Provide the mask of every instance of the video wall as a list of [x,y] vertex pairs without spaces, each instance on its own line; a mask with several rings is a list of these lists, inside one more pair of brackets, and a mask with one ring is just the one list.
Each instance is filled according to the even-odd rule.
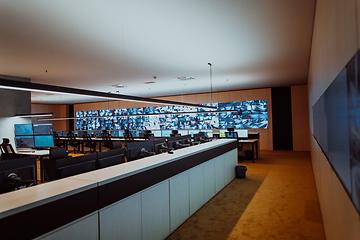
[[[244,101],[200,104],[202,105],[218,107],[216,111],[236,111],[234,112],[214,112],[201,108],[182,106],[166,106],[135,108],[112,109],[85,111],[76,111],[75,116],[80,118],[76,120],[76,130],[122,130],[126,129],[133,130],[172,129],[225,129],[229,127],[233,127],[237,129],[264,129],[268,128],[268,113],[267,100],[253,100],[249,101]],[[156,115],[148,115],[150,114],[158,114]]]
[[319,99],[313,107],[313,134],[315,138],[350,198],[360,215],[360,84],[359,65],[359,51],[350,61]]

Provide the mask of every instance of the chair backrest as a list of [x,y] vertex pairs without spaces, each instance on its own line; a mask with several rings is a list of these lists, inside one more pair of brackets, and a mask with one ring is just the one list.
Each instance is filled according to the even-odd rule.
[[3,160],[7,160],[16,158],[16,153],[13,148],[11,144],[10,145],[10,140],[7,138],[3,138],[3,143],[1,145],[1,156]]
[[65,147],[58,147],[54,148],[50,148],[50,157],[48,158],[53,159],[58,159],[63,158],[67,156],[67,152]]
[[85,132],[83,135],[83,139],[85,143],[86,141],[88,143],[92,141],[91,137],[89,133]]
[[115,140],[111,142],[111,147],[109,148],[113,149],[117,149],[122,148],[122,142],[120,141]]
[[124,137],[126,142],[133,142],[134,140],[134,138],[131,132],[127,129],[126,129],[124,133]]
[[59,136],[58,135],[54,130],[53,133],[54,140],[59,140]]

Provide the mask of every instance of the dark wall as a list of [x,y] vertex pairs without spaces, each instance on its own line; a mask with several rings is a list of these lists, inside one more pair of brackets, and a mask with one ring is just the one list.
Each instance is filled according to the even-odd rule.
[[[31,113],[31,92],[14,90],[2,89],[0,89],[0,101],[2,105],[0,108],[0,117],[13,117],[17,114],[27,114]],[[0,79],[4,79],[18,81],[23,81],[30,82],[30,79],[14,77],[2,75],[0,75]]]
[[[67,117],[72,118],[70,117],[74,117],[74,104],[69,104],[71,105],[67,105]],[[69,130],[73,130],[74,132],[75,128],[75,123],[74,125],[75,120],[73,119],[69,119],[71,120],[67,120],[68,131]]]
[[271,88],[272,100],[272,109],[273,131],[273,150],[293,150],[292,125],[292,121],[291,98],[291,87],[281,87],[277,88]]

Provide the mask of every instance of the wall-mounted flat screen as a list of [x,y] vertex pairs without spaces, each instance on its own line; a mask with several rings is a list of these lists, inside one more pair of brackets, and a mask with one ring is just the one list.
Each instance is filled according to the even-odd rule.
[[53,133],[53,125],[51,123],[48,123],[44,124],[33,124],[33,129],[34,135],[52,135]]
[[15,127],[15,135],[17,136],[32,135],[34,134],[33,129],[33,128],[32,124],[16,124],[14,125]]
[[[79,118],[75,120],[77,130],[119,130],[123,129],[136,130],[143,130],[158,129],[162,130],[175,129],[226,129],[229,127],[233,127],[237,129],[241,129],[268,128],[268,119],[267,100],[252,100],[248,101],[229,102],[217,103],[206,103],[204,105],[217,107],[219,111],[234,110],[237,112],[232,112],[214,113],[210,111],[205,111],[201,108],[188,107],[184,106],[164,106],[139,108],[111,109],[92,111],[76,111],[75,116]],[[104,116],[101,118],[80,118],[82,117],[90,117],[92,116]],[[164,115],[145,116],[142,114],[162,114]],[[136,115],[134,116],[126,116],[128,115]]]
[[35,140],[35,147],[54,147],[54,142],[53,135],[43,135],[41,136],[34,136]]
[[34,148],[35,146],[34,136],[17,136],[15,137],[16,147],[19,148]]

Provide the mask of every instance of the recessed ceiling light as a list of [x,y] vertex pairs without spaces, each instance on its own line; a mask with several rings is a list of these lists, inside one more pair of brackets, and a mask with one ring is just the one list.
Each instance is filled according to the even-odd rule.
[[194,78],[195,77],[188,76],[186,77],[177,77],[178,80],[183,81],[193,80]]
[[110,87],[117,88],[124,88],[128,87],[128,86],[121,84],[117,84],[113,85],[110,85]]
[[149,81],[145,82],[142,83],[146,84],[152,84],[156,82],[153,81]]

